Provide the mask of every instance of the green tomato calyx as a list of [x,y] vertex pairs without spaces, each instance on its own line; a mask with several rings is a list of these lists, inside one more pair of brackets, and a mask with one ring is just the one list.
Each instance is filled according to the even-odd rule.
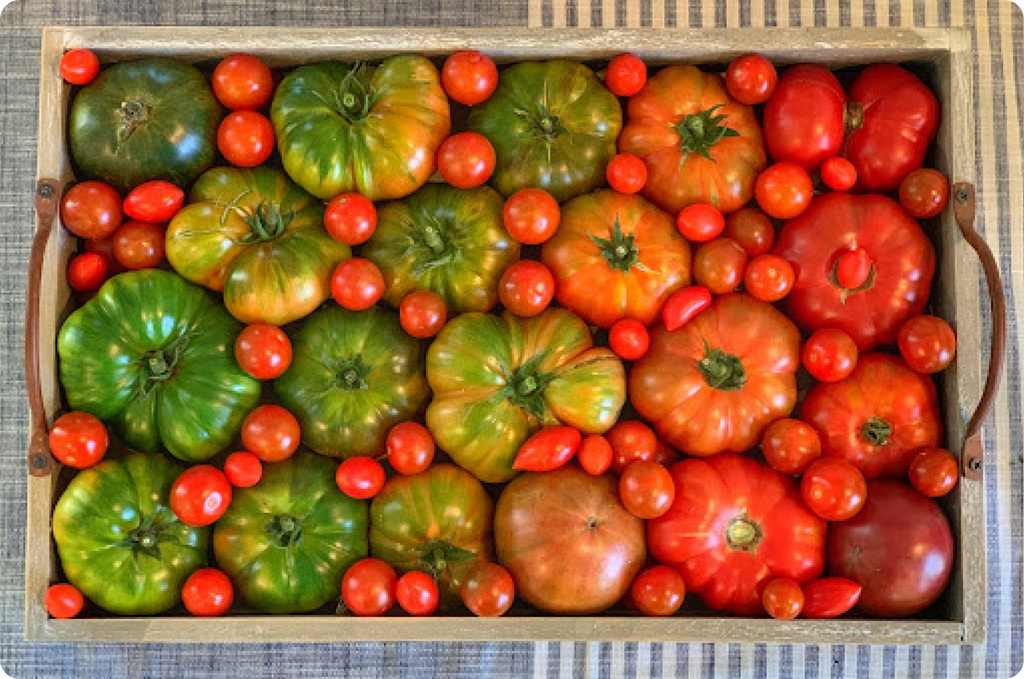
[[186,334],[163,349],[157,349],[144,354],[141,360],[143,369],[146,374],[146,379],[143,386],[144,396],[157,386],[173,377],[180,358],[188,344],[189,336]]
[[725,532],[726,543],[731,550],[738,551],[755,552],[763,537],[763,532],[760,526],[749,518],[744,510],[744,513],[732,519],[727,526]]
[[547,355],[547,351],[533,357],[517,369],[508,381],[506,387],[499,393],[500,397],[506,398],[515,405],[525,409],[533,416],[539,419],[543,417],[546,408],[543,398],[543,392],[546,387],[555,377],[555,373],[540,373],[540,367]]
[[610,267],[627,274],[634,265],[638,263],[639,253],[635,243],[635,234],[624,235],[621,226],[618,215],[616,215],[611,238],[603,238],[590,234],[590,238],[598,247],[602,257]]
[[265,530],[277,546],[287,548],[298,544],[301,540],[303,534],[303,530],[301,521],[295,517],[287,514],[274,515],[269,523],[265,526]]
[[336,385],[339,388],[346,391],[360,391],[368,389],[368,385],[366,379],[373,370],[364,363],[361,356],[357,355],[354,358],[346,359],[340,362],[336,371],[337,376]]
[[418,558],[418,565],[435,579],[439,579],[450,563],[471,561],[480,557],[476,553],[459,547],[448,540],[438,539],[433,539],[423,547]]
[[159,540],[159,536],[164,527],[164,511],[158,510],[153,513],[143,517],[138,526],[128,534],[128,541],[137,549],[154,557],[158,557],[157,551]]
[[369,74],[365,64],[359,63],[347,72],[335,93],[335,109],[338,114],[351,124],[358,123],[367,117],[373,105],[374,97],[372,90],[369,85]]
[[120,122],[117,132],[117,138],[119,143],[124,143],[129,139],[136,129],[145,125],[151,115],[152,107],[144,102],[133,100],[130,100],[122,102],[118,110],[118,115]]
[[861,435],[864,440],[875,446],[883,446],[887,445],[893,432],[892,425],[887,421],[879,417],[871,417],[861,426]]
[[255,210],[244,215],[245,220],[251,231],[242,239],[242,243],[249,244],[275,240],[285,232],[294,217],[294,212],[282,213],[279,204],[263,201],[257,206]]
[[738,357],[726,353],[720,348],[712,348],[704,341],[705,357],[698,362],[698,367],[707,384],[713,388],[725,391],[734,391],[743,388],[746,382],[745,370],[742,362]]
[[724,138],[740,136],[738,131],[729,127],[725,122],[728,116],[724,114],[714,115],[715,111],[725,105],[719,104],[708,109],[695,114],[686,115],[680,122],[675,124],[674,128],[680,137],[681,150],[685,154],[698,153],[709,160],[714,160],[709,152],[712,147]]

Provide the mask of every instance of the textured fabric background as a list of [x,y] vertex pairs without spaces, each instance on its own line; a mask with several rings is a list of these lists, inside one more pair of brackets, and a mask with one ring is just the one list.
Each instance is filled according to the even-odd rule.
[[[1006,0],[596,0],[356,0],[336,5],[313,0],[275,4],[258,0],[124,0],[119,2],[32,0],[11,3],[0,16],[0,113],[0,489],[0,666],[12,677],[75,677],[356,676],[679,676],[938,677],[971,676],[1012,677],[1022,666],[1022,440],[1021,340],[1016,317],[1024,287],[1024,184],[1020,122],[1024,101],[1024,28],[1021,11]],[[794,646],[721,644],[373,644],[226,646],[124,645],[27,645],[22,639],[25,467],[28,415],[21,368],[25,277],[33,221],[32,202],[36,140],[38,55],[41,26],[49,24],[388,25],[743,27],[798,26],[970,26],[978,57],[974,76],[978,110],[977,149],[980,227],[1000,260],[1010,311],[1007,371],[995,413],[986,431],[989,619],[988,643],[975,647]]]

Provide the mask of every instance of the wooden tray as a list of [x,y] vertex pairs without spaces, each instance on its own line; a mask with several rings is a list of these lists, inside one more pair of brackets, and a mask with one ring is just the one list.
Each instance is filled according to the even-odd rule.
[[[975,156],[975,121],[968,34],[962,29],[733,29],[703,30],[339,29],[141,27],[47,27],[42,33],[37,203],[38,221],[31,259],[26,332],[26,370],[33,421],[28,464],[25,637],[32,640],[107,642],[312,642],[382,640],[611,640],[891,644],[952,644],[980,642],[984,637],[986,617],[985,534],[980,426],[993,399],[1002,361],[1003,314],[1001,285],[992,255],[973,231]],[[636,53],[652,65],[685,62],[723,66],[736,56],[756,50],[779,64],[809,61],[835,68],[884,61],[908,62],[926,72],[942,103],[942,124],[935,146],[933,164],[954,181],[954,206],[935,222],[938,269],[932,303],[940,316],[952,321],[958,332],[958,358],[939,381],[949,448],[961,457],[963,476],[955,491],[942,500],[958,543],[951,585],[941,601],[939,619],[877,620],[844,619],[783,621],[712,616],[648,618],[611,614],[601,617],[414,618],[410,617],[359,618],[318,615],[284,616],[233,615],[221,618],[174,617],[50,619],[43,604],[45,590],[58,573],[49,520],[61,477],[45,445],[48,424],[63,407],[57,379],[55,337],[70,307],[65,268],[76,239],[54,224],[61,190],[72,178],[65,140],[69,86],[59,77],[58,63],[64,50],[88,46],[105,63],[158,54],[194,62],[216,59],[237,51],[260,55],[272,68],[329,59],[370,60],[408,51],[439,57],[458,49],[479,48],[500,62],[561,57],[598,63],[626,50]],[[977,261],[972,246],[983,259],[993,312],[993,343],[987,381],[982,379],[981,318]]]

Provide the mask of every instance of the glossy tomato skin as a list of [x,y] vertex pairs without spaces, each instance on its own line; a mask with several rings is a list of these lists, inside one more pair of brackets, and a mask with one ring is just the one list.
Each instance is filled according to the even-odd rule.
[[657,436],[649,426],[636,420],[624,420],[617,423],[606,433],[605,437],[611,447],[613,454],[611,465],[612,473],[621,474],[633,462],[645,460],[653,460],[657,454],[658,444]]
[[666,302],[662,310],[662,319],[665,329],[671,332],[679,329],[710,306],[712,299],[711,291],[707,287],[697,285],[684,288],[673,293]]
[[118,263],[126,269],[135,270],[155,268],[165,259],[165,230],[162,225],[131,220],[124,223],[118,228],[113,237],[113,254]]
[[179,520],[189,526],[202,527],[212,524],[222,516],[230,504],[232,495],[231,485],[222,471],[210,465],[198,465],[189,468],[176,479],[171,488],[170,495],[170,507]]
[[718,237],[724,229],[725,221],[722,213],[713,205],[706,203],[692,203],[681,210],[677,216],[677,228],[684,237],[690,241],[704,243]]
[[695,282],[706,287],[715,295],[720,295],[735,291],[743,282],[747,258],[747,253],[740,245],[731,239],[722,237],[702,244],[695,253],[693,263],[693,274]]
[[801,494],[809,508],[816,514],[827,521],[845,521],[856,515],[863,508],[866,492],[866,483],[862,474],[852,463],[840,458],[826,457],[814,461],[804,473],[801,482]]
[[777,85],[778,75],[775,68],[767,58],[757,54],[751,54],[737,58],[730,63],[725,76],[726,85],[730,95],[740,103],[747,105],[755,105],[765,103],[773,93]]
[[386,446],[388,461],[398,474],[409,475],[416,474],[426,470],[430,465],[434,457],[436,445],[428,429],[419,423],[409,421],[397,424],[389,431],[386,441]]
[[224,572],[215,568],[201,568],[188,577],[182,589],[182,601],[188,611],[193,615],[199,617],[210,617],[222,615],[228,611],[233,603],[234,595],[233,584]]
[[841,287],[851,290],[861,287],[867,280],[871,272],[872,263],[870,257],[863,248],[856,248],[842,254],[836,262],[835,277],[837,282]]
[[499,617],[509,610],[515,598],[515,585],[511,575],[504,567],[496,563],[480,562],[468,571],[461,589],[461,595],[464,605],[475,615],[482,617]]
[[145,222],[164,223],[169,221],[181,209],[185,199],[185,194],[182,189],[169,182],[161,180],[153,180],[133,188],[124,199],[123,206],[124,215],[132,219]]
[[573,427],[561,426],[551,426],[543,429],[531,436],[520,448],[513,463],[513,469],[524,471],[533,471],[537,472],[550,471],[564,465],[574,456],[582,441],[581,433]]
[[498,72],[495,63],[487,56],[475,50],[463,50],[454,53],[446,59],[441,72],[441,81],[446,94],[452,99],[466,106],[473,106],[483,102],[492,95],[498,84]]
[[629,97],[638,93],[647,82],[647,70],[646,65],[638,56],[626,53],[618,55],[610,61],[605,73],[605,82],[610,91],[618,97]]
[[949,183],[943,174],[931,168],[919,168],[909,173],[902,181],[899,188],[899,202],[909,215],[918,219],[924,219],[937,216],[945,207],[948,202],[950,190]]
[[584,470],[591,475],[598,476],[608,471],[612,463],[613,457],[613,450],[609,442],[604,436],[593,434],[584,438],[577,453],[577,459]]
[[331,283],[331,294],[334,300],[342,307],[351,311],[363,311],[375,305],[385,295],[385,280],[380,270],[372,261],[362,258],[351,258],[340,263],[332,274]]
[[836,382],[849,376],[855,368],[859,354],[856,344],[848,334],[834,328],[823,328],[814,332],[805,343],[801,353],[803,366],[816,379],[822,382]]
[[623,470],[619,482],[619,492],[621,501],[629,512],[641,519],[654,519],[664,514],[673,503],[675,492],[672,478],[665,466],[653,461],[638,461],[630,464]]
[[61,416],[52,425],[48,438],[49,448],[54,457],[65,465],[80,469],[89,467],[99,462],[105,455],[109,442],[109,438],[106,428],[100,420],[90,413],[78,411],[72,411]]
[[805,601],[803,612],[804,617],[812,619],[824,619],[837,617],[844,614],[853,608],[859,600],[863,590],[861,586],[848,578],[836,577],[827,577],[814,580],[805,584],[803,588],[803,594]]
[[342,461],[337,470],[336,479],[339,489],[349,497],[362,500],[371,498],[378,494],[385,484],[386,474],[381,464],[374,459],[369,457],[355,456]]
[[266,404],[257,407],[248,414],[242,424],[241,439],[247,450],[251,451],[263,462],[279,462],[289,457],[297,450],[300,440],[300,426],[294,415],[286,409],[276,404]]
[[91,50],[80,48],[70,50],[62,55],[59,66],[60,73],[63,79],[72,85],[85,85],[95,79],[99,72],[99,60]]
[[262,463],[256,455],[247,451],[238,451],[229,455],[224,464],[224,474],[233,486],[241,488],[247,488],[257,484],[262,477]]
[[956,349],[956,337],[952,328],[943,320],[935,316],[922,315],[910,319],[901,327],[897,337],[897,341],[900,353],[910,368],[921,373],[930,374],[942,371],[952,362]]
[[630,596],[637,609],[646,616],[671,616],[682,606],[685,594],[685,585],[682,578],[676,570],[668,566],[658,565],[650,568],[640,573],[633,582],[630,589]]
[[463,189],[474,188],[485,183],[494,172],[496,159],[494,148],[485,136],[472,132],[463,132],[451,136],[442,143],[438,151],[438,169],[444,179],[453,186]]
[[630,154],[621,153],[612,158],[606,169],[606,178],[612,189],[624,194],[634,194],[640,191],[646,183],[647,177],[647,170],[642,160]]
[[821,177],[824,184],[833,191],[848,191],[856,185],[857,181],[857,173],[856,169],[851,162],[839,156],[835,156],[825,160],[821,167]]
[[65,583],[59,583],[51,586],[46,591],[44,603],[48,613],[55,618],[60,619],[72,618],[78,615],[84,607],[84,598],[81,592],[71,584]]
[[919,492],[929,497],[940,497],[947,494],[958,483],[959,473],[959,466],[956,458],[947,451],[939,448],[926,448],[918,452],[912,459],[908,473],[911,485]]
[[238,336],[235,343],[235,357],[240,367],[253,377],[263,380],[276,378],[285,372],[291,363],[292,353],[291,343],[286,334],[277,327],[266,324],[254,324],[246,327]]
[[447,306],[443,298],[436,293],[426,290],[417,290],[406,295],[402,300],[399,307],[399,313],[400,323],[404,331],[411,336],[418,339],[425,339],[436,336],[443,327],[447,319]]
[[781,76],[774,93],[766,103],[764,111],[764,133],[768,153],[774,160],[794,162],[809,171],[815,171],[823,161],[840,153],[845,135],[844,117],[846,105],[846,96],[838,80],[827,68],[813,64],[801,64],[786,69]]
[[510,236],[521,244],[541,244],[553,236],[560,223],[560,209],[556,200],[545,190],[533,188],[525,188],[518,191],[508,198],[503,209],[503,223]]
[[759,255],[770,253],[775,240],[775,229],[771,219],[762,211],[755,207],[745,207],[728,215],[725,220],[725,227],[722,235],[733,240],[743,247],[749,257],[753,258]]
[[213,92],[222,105],[233,110],[251,110],[259,108],[268,101],[273,91],[273,74],[264,62],[256,56],[242,54],[234,54],[223,59],[215,68],[211,79]]
[[769,254],[756,256],[749,262],[744,277],[744,282],[747,292],[756,299],[766,302],[776,302],[787,296],[792,289],[795,278],[795,272],[789,262],[775,255]]
[[351,192],[337,195],[329,201],[324,214],[324,223],[329,235],[336,240],[348,246],[360,245],[373,236],[377,223],[377,214],[373,203],[360,194]]
[[790,578],[776,578],[768,583],[762,594],[762,603],[766,612],[774,619],[789,620],[798,616],[804,608],[805,597],[800,585]]
[[521,260],[507,269],[499,281],[499,298],[504,307],[513,314],[522,317],[536,316],[547,308],[555,294],[555,282],[550,270],[542,263],[531,260]]
[[269,158],[274,148],[274,130],[269,120],[259,112],[247,110],[232,113],[225,117],[218,128],[217,139],[218,150],[231,165],[247,168],[254,167],[261,164]]
[[798,164],[785,161],[771,166],[758,176],[755,191],[758,204],[762,210],[770,216],[779,219],[790,219],[801,215],[810,203],[813,196],[813,183],[807,171]]
[[646,327],[638,321],[629,318],[616,321],[609,330],[609,346],[619,357],[625,360],[637,360],[645,354],[649,346],[649,334]]
[[108,276],[108,265],[106,260],[100,253],[86,252],[77,255],[69,261],[67,273],[68,285],[74,290],[81,292],[92,292],[98,290]]
[[433,614],[439,603],[439,590],[436,582],[429,574],[419,571],[411,571],[399,577],[396,586],[396,600],[402,609],[413,616],[427,616]]
[[767,463],[774,469],[783,473],[793,475],[803,474],[812,463],[821,457],[821,442],[817,431],[809,425],[797,419],[784,418],[775,421],[767,428],[760,444]]
[[792,479],[748,458],[732,454],[722,454],[703,460],[685,459],[671,468],[677,498],[666,514],[647,523],[647,543],[652,556],[660,562],[675,567],[683,577],[688,591],[699,595],[710,608],[751,616],[762,611],[761,591],[766,583],[777,577],[790,578],[801,584],[819,575],[824,567],[826,523],[814,515],[803,502],[796,484]]
[[121,198],[117,191],[109,185],[98,181],[85,181],[72,186],[63,196],[60,211],[61,223],[75,235],[85,239],[101,239],[112,235],[121,224],[123,216]]
[[388,564],[376,558],[367,558],[354,563],[345,573],[341,587],[341,597],[346,607],[357,616],[366,617],[374,617],[383,615],[389,611],[395,603],[398,577],[394,569]]

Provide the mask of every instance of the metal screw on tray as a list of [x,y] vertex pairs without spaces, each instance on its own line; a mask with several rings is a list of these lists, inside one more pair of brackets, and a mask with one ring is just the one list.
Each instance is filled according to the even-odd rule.
[[970,193],[966,187],[962,187],[957,190],[956,200],[962,203],[968,201],[970,197]]
[[38,195],[43,198],[49,198],[54,194],[54,189],[52,185],[43,183],[39,185],[37,189]]
[[34,468],[39,469],[46,469],[47,463],[45,456],[38,453],[32,456],[32,464]]
[[977,471],[981,469],[982,463],[979,458],[974,457],[968,461],[968,465],[969,469],[973,471]]

